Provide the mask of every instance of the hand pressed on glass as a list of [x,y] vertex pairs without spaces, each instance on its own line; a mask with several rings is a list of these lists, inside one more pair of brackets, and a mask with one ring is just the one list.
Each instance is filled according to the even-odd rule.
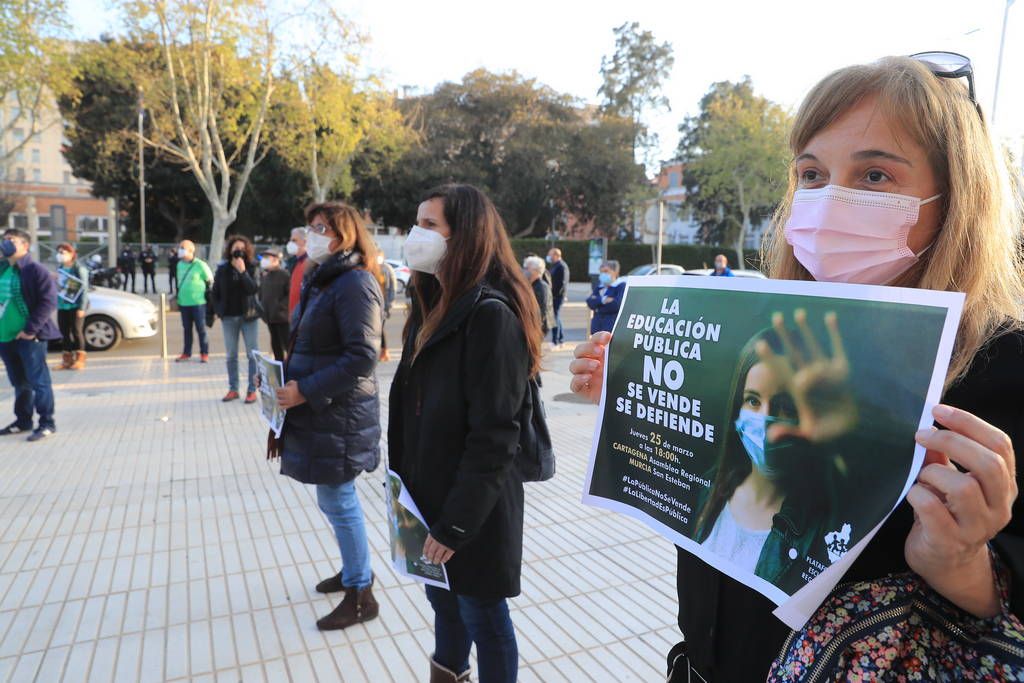
[[783,346],[784,354],[776,354],[765,340],[758,342],[756,349],[761,360],[770,370],[792,398],[796,409],[797,424],[779,422],[770,427],[767,435],[770,443],[786,437],[797,437],[813,443],[825,442],[850,432],[857,423],[858,412],[849,384],[850,369],[835,313],[825,313],[824,321],[831,343],[831,357],[824,351],[808,325],[806,311],[798,308],[792,316],[800,333],[802,344],[796,345],[785,325],[785,316],[778,311],[772,315],[772,327]]

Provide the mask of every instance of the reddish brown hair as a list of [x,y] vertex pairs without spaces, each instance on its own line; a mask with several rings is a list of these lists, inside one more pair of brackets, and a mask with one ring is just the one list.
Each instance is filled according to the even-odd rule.
[[311,223],[315,217],[320,216],[334,232],[336,237],[340,240],[340,250],[345,251],[354,251],[360,254],[362,258],[361,268],[371,273],[380,284],[383,280],[377,260],[378,250],[372,239],[361,215],[356,209],[342,202],[332,201],[333,202],[314,203],[306,208],[305,215],[307,223]]

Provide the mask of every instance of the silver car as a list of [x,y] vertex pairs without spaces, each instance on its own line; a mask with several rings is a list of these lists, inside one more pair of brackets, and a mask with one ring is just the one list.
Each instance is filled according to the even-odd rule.
[[84,336],[88,350],[105,351],[113,349],[124,339],[148,338],[156,334],[159,316],[157,307],[146,298],[130,293],[103,287],[93,287],[89,293],[89,304],[84,323]]

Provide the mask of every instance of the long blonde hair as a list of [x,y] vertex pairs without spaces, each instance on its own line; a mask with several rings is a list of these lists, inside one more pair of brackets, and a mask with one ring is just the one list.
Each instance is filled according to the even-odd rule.
[[[933,245],[918,262],[892,284],[899,286],[966,293],[966,300],[946,383],[947,388],[966,374],[973,359],[989,339],[1003,330],[1021,329],[1024,303],[1024,262],[1021,255],[1022,213],[1019,179],[1005,154],[998,153],[984,121],[969,98],[963,80],[938,78],[922,62],[906,57],[887,57],[873,64],[852,66],[832,73],[812,88],[796,115],[789,142],[794,157],[804,150],[812,138],[867,96],[876,96],[879,110],[901,132],[925,149],[939,184],[944,217]],[[790,167],[788,192],[777,210],[762,250],[762,260],[772,278],[812,280],[812,276],[797,260],[783,233],[798,179],[794,163]]]

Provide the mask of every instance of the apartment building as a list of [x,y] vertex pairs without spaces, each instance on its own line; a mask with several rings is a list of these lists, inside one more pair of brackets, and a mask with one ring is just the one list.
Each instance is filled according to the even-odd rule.
[[108,207],[106,199],[92,197],[90,183],[74,176],[62,153],[67,142],[63,134],[63,126],[54,103],[43,112],[39,132],[32,135],[32,126],[27,116],[20,116],[16,98],[11,94],[0,106],[0,198],[13,202],[14,207],[7,220],[7,226],[28,229],[30,216],[38,216],[38,233],[40,238],[55,241],[75,241],[90,238],[104,240],[107,235]]

